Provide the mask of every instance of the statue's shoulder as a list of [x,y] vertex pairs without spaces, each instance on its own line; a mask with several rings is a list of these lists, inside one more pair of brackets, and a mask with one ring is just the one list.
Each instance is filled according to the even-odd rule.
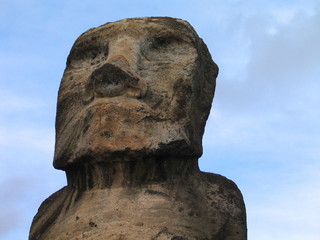
[[68,190],[67,187],[63,187],[63,188],[49,196],[40,206],[37,213],[33,219],[30,231],[29,240],[38,239],[55,220],[60,213],[63,207],[63,205],[68,194]]
[[236,184],[231,180],[221,175],[212,173],[202,172],[202,175],[205,179],[208,185],[208,187],[207,191],[209,195],[214,195],[218,196],[219,195],[223,196],[230,201],[232,200],[232,201],[235,205],[240,206],[244,208],[244,203],[242,194],[240,190]]
[[209,204],[208,213],[214,220],[219,212],[217,220],[224,223],[222,227],[215,236],[220,239],[230,239],[245,240],[247,239],[246,226],[246,214],[245,205],[242,194],[237,185],[231,180],[221,175],[217,174],[202,172],[202,177],[205,178],[206,186],[206,193],[207,199]]
[[240,191],[237,185],[231,180],[219,174],[205,172],[201,172],[202,176],[204,176],[207,182],[210,184],[218,186],[223,189],[229,191],[233,191],[240,192]]
[[40,206],[38,210],[38,212],[40,212],[49,208],[58,201],[58,202],[63,201],[61,200],[65,198],[64,197],[67,191],[67,187],[66,186],[62,188],[48,197]]

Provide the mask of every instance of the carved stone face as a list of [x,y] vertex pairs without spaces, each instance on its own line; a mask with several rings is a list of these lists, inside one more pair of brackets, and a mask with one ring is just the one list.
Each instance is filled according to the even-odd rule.
[[94,29],[90,29],[79,37],[72,48],[67,61],[67,65],[62,79],[59,91],[56,122],[56,140],[54,166],[60,169],[65,169],[72,164],[87,161],[100,161],[105,162],[135,160],[143,157],[156,156],[170,156],[189,159],[201,156],[202,152],[202,138],[205,122],[209,113],[214,92],[216,78],[218,71],[205,45],[188,23],[182,20],[169,18],[135,18],[106,24]]

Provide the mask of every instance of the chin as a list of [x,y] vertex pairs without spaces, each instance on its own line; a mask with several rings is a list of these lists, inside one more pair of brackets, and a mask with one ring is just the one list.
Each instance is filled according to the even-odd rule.
[[103,162],[126,161],[135,161],[141,159],[141,155],[145,158],[174,157],[179,158],[200,157],[202,151],[201,146],[193,141],[188,130],[188,124],[176,123],[169,121],[158,122],[148,115],[137,112],[132,112],[131,118],[126,120],[119,110],[113,115],[105,115],[99,116],[95,115],[93,109],[77,121],[75,125],[67,131],[69,135],[65,137],[63,135],[57,136],[60,144],[56,145],[54,161],[54,167],[60,169],[65,169],[74,164],[78,164],[86,161]]

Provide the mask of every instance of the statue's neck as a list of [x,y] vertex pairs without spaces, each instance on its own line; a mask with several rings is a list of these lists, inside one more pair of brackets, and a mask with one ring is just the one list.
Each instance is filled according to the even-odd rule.
[[150,159],[130,161],[102,162],[95,162],[94,164],[89,162],[69,168],[66,171],[69,187],[73,187],[83,191],[94,189],[98,189],[118,187],[128,187],[170,181],[177,178],[181,179],[199,171],[197,159],[168,159],[165,158],[161,159]]

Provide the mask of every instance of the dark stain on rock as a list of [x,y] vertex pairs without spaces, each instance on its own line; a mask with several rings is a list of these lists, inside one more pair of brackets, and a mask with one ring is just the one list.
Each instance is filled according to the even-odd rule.
[[166,197],[167,199],[168,195],[162,192],[157,191],[149,189],[144,192],[147,194],[154,195],[163,196],[161,197]]
[[90,228],[91,227],[97,227],[97,224],[91,221],[89,223]]
[[113,135],[112,134],[110,131],[106,130],[104,131],[101,133],[100,132],[100,136],[107,138],[109,138]]
[[169,233],[167,228],[165,227],[163,228],[155,235],[151,238],[151,240],[155,240],[158,239],[163,236],[167,236],[171,234]]
[[132,120],[130,119],[126,119],[123,121],[125,124],[129,124],[132,123]]
[[115,119],[115,117],[113,116],[107,116],[106,119],[107,123],[109,121],[114,121]]
[[172,240],[187,240],[187,238],[180,236],[175,236],[170,239]]
[[87,131],[90,126],[90,123],[89,123],[92,118],[92,113],[93,112],[89,111],[88,112],[84,119],[83,120],[84,122],[83,127],[84,125],[82,132],[84,134],[86,134]]

